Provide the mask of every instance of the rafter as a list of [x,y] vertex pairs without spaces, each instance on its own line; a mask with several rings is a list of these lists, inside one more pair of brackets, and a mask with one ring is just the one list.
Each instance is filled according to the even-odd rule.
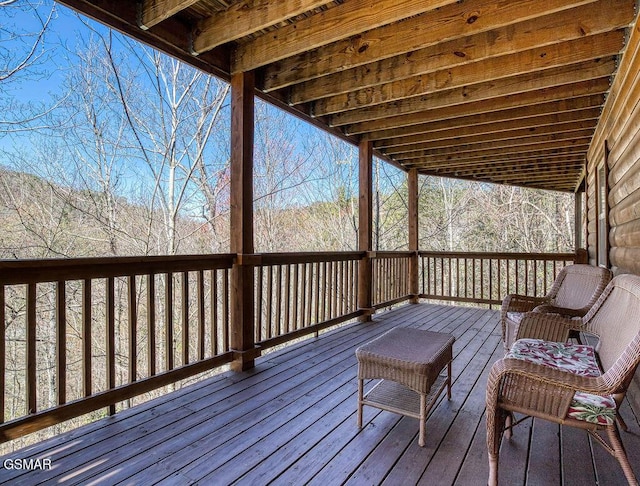
[[[319,116],[359,109],[405,99],[409,93],[413,97],[424,95],[432,95],[438,92],[462,87],[468,92],[474,85],[483,83],[485,96],[491,96],[489,88],[495,86],[495,81],[507,78],[531,74],[537,77],[537,72],[579,63],[614,55],[620,52],[624,38],[624,32],[620,30],[573,41],[551,45],[482,61],[386,84],[316,101],[313,106],[314,114]],[[499,92],[501,96],[507,93]]]
[[425,144],[434,144],[431,146],[445,145],[453,143],[475,143],[498,140],[519,139],[547,134],[592,128],[596,126],[599,109],[594,109],[584,110],[558,114],[564,116],[552,115],[545,115],[525,119],[518,123],[511,121],[473,126],[460,126],[453,129],[421,133],[414,135],[383,140],[374,143],[374,147],[392,154],[410,150],[411,147],[423,144],[422,148],[430,148]]
[[[427,122],[476,114],[481,114],[519,107],[535,105],[542,103],[580,97],[589,95],[605,93],[609,87],[609,76],[565,85],[556,86],[552,84],[547,88],[470,103],[454,105],[446,105],[440,109],[432,109],[428,100],[414,112],[407,114],[390,116],[376,120],[366,119],[362,122],[350,124],[345,127],[345,133],[351,135],[419,124]],[[388,108],[393,112],[393,106]]]
[[193,40],[193,52],[201,53],[228,42],[233,41],[262,30],[327,4],[330,0],[298,0],[292,1],[248,0],[233,4],[226,10],[215,14],[199,22]]
[[588,148],[592,133],[580,138],[573,138],[542,142],[513,145],[502,147],[498,145],[494,147],[484,147],[478,150],[471,148],[463,148],[457,151],[456,147],[430,150],[424,150],[400,154],[395,159],[404,161],[415,158],[421,159],[426,161],[431,160],[441,160],[450,161],[480,159],[497,155],[501,157],[517,154],[529,154],[546,150],[565,149],[578,150],[582,147]]
[[509,160],[502,160],[490,159],[480,162],[464,161],[453,163],[430,163],[417,161],[413,160],[407,164],[407,167],[413,167],[428,170],[443,170],[447,169],[460,172],[466,170],[470,170],[474,168],[480,171],[494,169],[504,171],[514,167],[525,167],[535,165],[549,164],[554,165],[568,165],[584,163],[584,154],[563,154],[557,155],[544,153],[544,155],[535,157],[517,162]]
[[284,60],[267,68],[265,76],[265,89],[269,90],[308,80],[319,76],[337,72],[398,55],[405,55],[407,62],[411,62],[410,53],[443,42],[494,29],[517,22],[557,12],[593,2],[576,0],[548,0],[544,2],[532,0],[514,2],[507,0],[496,1],[479,0],[472,2],[457,2],[447,6],[404,21],[400,23],[352,34],[361,34],[353,37],[345,36],[340,41]]
[[[597,117],[604,102],[604,97],[601,93],[579,97],[538,103],[534,105],[527,105],[510,108],[500,111],[466,115],[452,118],[444,116],[439,120],[377,131],[367,132],[366,138],[376,141],[382,147],[396,144],[395,139],[401,143],[408,137],[417,136],[428,133],[438,137],[441,132],[457,132],[461,130],[472,130],[491,131],[495,126],[495,131],[507,130],[526,125],[527,123],[536,124],[536,119],[543,117],[550,117],[550,123],[558,123],[581,117],[575,113],[586,110],[593,110]],[[392,139],[390,143],[386,141]]]
[[524,143],[531,144],[592,135],[596,125],[594,121],[578,123],[570,123],[562,125],[555,125],[539,128],[535,130],[525,128],[506,132],[485,134],[472,137],[465,137],[418,143],[410,145],[403,145],[389,149],[382,150],[382,152],[392,157],[402,154],[424,150],[447,149],[454,149],[458,151],[468,151],[472,149],[481,150],[486,147],[502,148],[520,145]]
[[167,19],[179,12],[190,7],[200,0],[145,0],[142,2],[139,22],[139,27],[146,30]]
[[561,147],[544,150],[540,149],[523,152],[489,154],[481,156],[454,158],[449,158],[443,157],[439,158],[427,157],[412,159],[395,159],[403,165],[408,168],[416,166],[445,167],[452,168],[461,165],[475,164],[478,168],[484,164],[494,164],[500,162],[520,163],[541,158],[566,157],[580,157],[584,159],[588,145],[582,145],[580,146],[565,148]]
[[249,71],[265,65],[363,32],[441,7],[454,2],[456,0],[434,0],[419,2],[412,0],[380,0],[373,2],[366,0],[350,0],[331,9],[316,14],[288,26],[283,27],[268,35],[264,35],[238,46],[232,68],[233,72]]
[[[300,78],[291,81],[299,84],[292,85],[290,99],[292,104],[302,103],[353,91],[354,81],[360,90],[386,83],[397,82],[401,80],[435,71],[448,69],[489,58],[511,54],[521,51],[569,41],[582,39],[587,35],[595,35],[619,29],[627,25],[634,16],[633,6],[629,0],[614,0],[614,2],[602,1],[582,7],[584,17],[576,15],[576,9],[568,10],[508,26],[416,50],[404,55],[397,55],[354,68],[320,77],[300,83]],[[267,76],[265,84],[271,79]]]

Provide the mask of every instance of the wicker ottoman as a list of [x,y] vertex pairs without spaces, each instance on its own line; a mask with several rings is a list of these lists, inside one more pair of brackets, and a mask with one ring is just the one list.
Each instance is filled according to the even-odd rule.
[[[436,399],[447,385],[447,397],[451,399],[451,370],[453,335],[410,328],[397,327],[357,349],[356,354],[358,362],[358,427],[362,428],[362,407],[366,405],[416,418],[420,420],[419,445],[424,447],[426,418]],[[367,394],[363,395],[364,379],[381,379]],[[447,367],[446,375],[441,372]]]

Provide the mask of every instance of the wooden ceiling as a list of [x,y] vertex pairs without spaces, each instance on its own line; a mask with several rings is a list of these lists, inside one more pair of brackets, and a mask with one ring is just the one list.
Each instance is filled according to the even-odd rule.
[[419,173],[572,192],[581,183],[587,150],[625,43],[626,30],[635,18],[635,0],[527,0],[523,1],[453,0],[280,0],[167,0],[111,1],[62,0],[67,5],[193,65],[228,80],[233,73],[255,70],[259,96],[354,142],[372,141],[376,155],[405,168],[417,168]]

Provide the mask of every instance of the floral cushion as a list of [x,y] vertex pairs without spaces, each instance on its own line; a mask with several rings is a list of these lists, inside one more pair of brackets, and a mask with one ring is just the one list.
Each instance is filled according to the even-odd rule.
[[513,322],[517,324],[519,324],[523,318],[525,313],[521,312],[507,312],[507,318]]
[[[534,339],[522,339],[515,342],[505,358],[519,359],[587,377],[599,376],[601,372],[598,366],[593,346],[553,342]],[[600,396],[576,391],[568,410],[567,417],[602,425],[609,425],[614,423],[616,411],[616,404],[612,396]]]

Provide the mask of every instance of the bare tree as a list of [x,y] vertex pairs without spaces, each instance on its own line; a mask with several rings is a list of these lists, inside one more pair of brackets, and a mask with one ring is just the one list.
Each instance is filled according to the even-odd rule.
[[[0,14],[3,18],[0,28],[0,85],[6,96],[0,96],[0,134],[14,133],[31,129],[34,122],[42,118],[52,108],[41,105],[34,105],[17,101],[11,96],[12,89],[18,87],[21,81],[35,82],[47,77],[48,71],[44,66],[51,56],[45,44],[45,37],[53,20],[56,16],[56,7],[53,3],[27,0],[0,0]],[[25,17],[31,20],[25,23]]]

